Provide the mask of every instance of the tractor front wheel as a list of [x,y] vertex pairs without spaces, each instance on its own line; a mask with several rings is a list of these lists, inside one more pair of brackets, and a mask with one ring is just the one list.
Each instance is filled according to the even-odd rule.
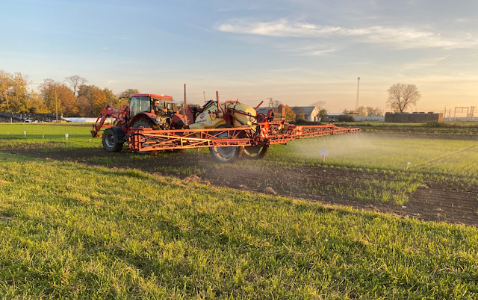
[[121,128],[117,127],[112,127],[105,130],[102,136],[102,143],[105,150],[109,152],[119,152],[122,150],[124,142],[124,133]]

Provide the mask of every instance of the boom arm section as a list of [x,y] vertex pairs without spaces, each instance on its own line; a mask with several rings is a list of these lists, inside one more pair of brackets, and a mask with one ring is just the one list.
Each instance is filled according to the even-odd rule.
[[129,111],[130,113],[129,107],[125,105],[121,110],[111,107],[106,103],[96,120],[96,121],[92,128],[91,133],[92,137],[100,137],[99,133],[102,128],[107,128],[113,125],[106,125],[105,122],[108,118],[113,118],[113,124],[116,126],[120,126],[125,132],[126,128],[125,127],[127,123],[129,116]]

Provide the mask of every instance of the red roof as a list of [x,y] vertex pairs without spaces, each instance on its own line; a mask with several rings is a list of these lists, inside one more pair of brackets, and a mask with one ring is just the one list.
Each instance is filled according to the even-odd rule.
[[131,97],[143,97],[160,98],[166,100],[173,100],[173,98],[174,97],[165,95],[151,94],[132,94]]

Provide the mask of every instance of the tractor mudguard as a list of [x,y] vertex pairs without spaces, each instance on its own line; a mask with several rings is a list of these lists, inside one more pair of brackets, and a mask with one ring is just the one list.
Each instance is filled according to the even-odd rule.
[[155,114],[150,113],[146,112],[143,112],[139,113],[132,118],[129,123],[130,125],[131,126],[136,123],[139,119],[146,119],[150,121],[155,125],[159,126],[160,125]]

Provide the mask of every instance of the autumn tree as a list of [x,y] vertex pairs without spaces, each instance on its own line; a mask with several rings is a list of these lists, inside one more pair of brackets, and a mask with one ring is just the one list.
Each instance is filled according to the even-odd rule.
[[87,80],[84,78],[78,75],[75,75],[65,78],[65,80],[71,87],[75,96],[79,95],[77,94],[80,86],[86,84]]
[[54,113],[58,112],[59,115],[72,116],[78,116],[79,114],[78,102],[75,96],[73,91],[65,84],[51,79],[45,79],[43,84],[39,88],[41,97],[46,107],[49,111]]
[[132,94],[138,94],[140,93],[139,90],[135,89],[128,89],[124,91],[119,94],[119,98],[130,98]]
[[294,114],[295,112],[294,120],[296,121],[305,120],[305,113],[303,109],[299,107],[294,107]]
[[113,93],[113,91],[107,88],[106,87],[103,91],[106,97],[106,103],[111,106],[116,107],[118,107],[120,102],[119,98]]
[[294,120],[296,119],[296,115],[290,106],[286,105],[285,106],[285,120],[290,120],[288,121]]
[[141,92],[137,89],[127,89],[119,94],[119,106],[121,107],[125,105],[129,105],[129,100],[133,94],[138,94]]
[[33,91],[28,91],[28,78],[20,73],[15,73],[13,74],[6,72],[0,70],[0,111],[15,113],[23,113],[31,111],[32,105],[31,100]]
[[410,84],[402,84],[398,83],[391,86],[388,90],[388,98],[387,103],[390,108],[395,112],[403,112],[411,106],[416,105],[417,101],[422,97],[417,88],[416,85]]
[[78,90],[78,99],[79,105],[80,115],[86,117],[94,117],[98,115],[104,106],[107,102],[107,97],[104,91],[98,87],[93,85],[81,85]]
[[32,91],[30,94],[29,105],[29,112],[35,114],[43,114],[51,112],[49,111],[40,95],[37,93]]

